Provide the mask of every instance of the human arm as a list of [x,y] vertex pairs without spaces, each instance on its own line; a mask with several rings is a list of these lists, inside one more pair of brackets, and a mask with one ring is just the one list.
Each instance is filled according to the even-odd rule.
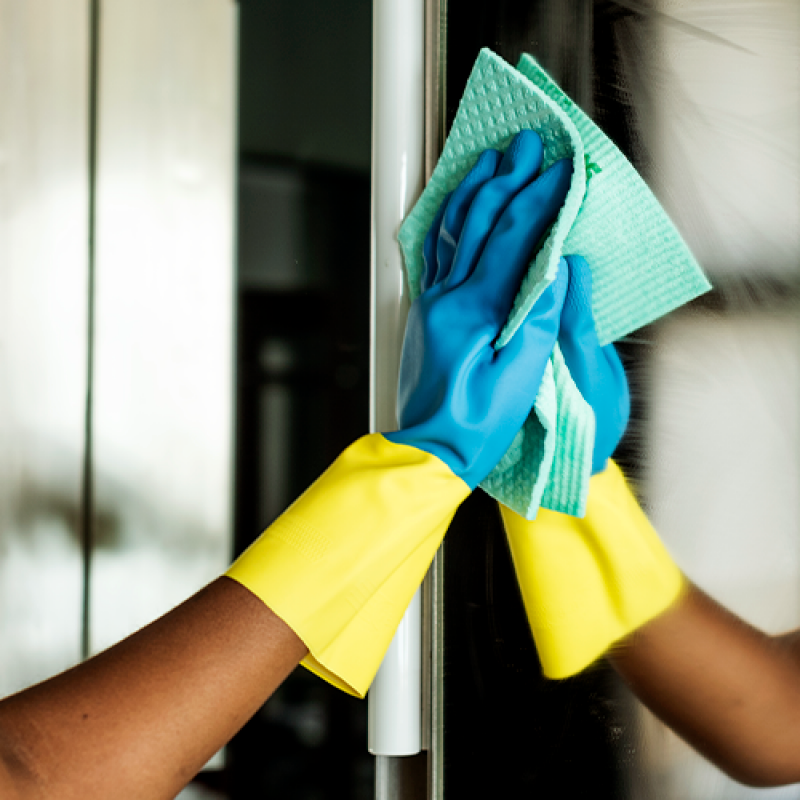
[[501,505],[500,509],[522,597],[545,676],[552,678],[568,677],[590,665],[620,639],[661,612],[679,597],[684,580],[636,501],[617,465],[608,462],[628,423],[630,400],[625,372],[613,346],[599,346],[591,310],[592,287],[590,266],[580,257],[568,257],[568,287],[562,311],[558,342],[574,381],[595,415],[596,431],[585,517],[579,518],[541,508],[532,522]]
[[287,676],[307,650],[295,633],[251,592],[229,578],[221,577],[166,615],[106,651],[76,667],[0,702],[0,797],[57,800],[77,798],[173,798],[212,755],[250,718]]
[[591,319],[591,276],[583,260],[570,259],[570,282],[561,322],[560,343],[572,375],[595,413],[598,430],[586,518],[580,519],[545,511],[532,523],[504,510],[503,514],[529,617],[546,674],[564,678],[585,668],[604,653],[645,704],[695,748],[737,780],[758,785],[776,785],[800,780],[800,632],[773,638],[746,624],[682,578],[615,464],[606,465],[627,423],[627,391],[622,370],[612,349],[599,348]]
[[252,716],[301,658],[335,685],[362,696],[458,504],[469,494],[469,487],[438,459],[413,447],[394,445],[376,433],[357,441],[237,560],[226,575],[142,631],[67,672],[0,702],[0,797],[65,799],[80,798],[169,798]]
[[741,620],[684,579],[644,515],[613,461],[604,472],[591,478],[588,513],[583,520],[554,512],[542,512],[532,523],[504,508],[502,513],[524,601],[545,674],[555,679],[572,676],[605,655],[643,703],[699,752],[738,781],[762,787],[800,782],[800,632],[771,637]]
[[613,647],[608,659],[645,705],[703,755],[736,780],[755,786],[776,786],[800,781],[800,631],[772,637],[744,622],[691,584],[676,604]]
[[536,304],[515,346],[496,354],[492,345],[507,316],[533,247],[562,204],[570,180],[563,164],[535,181],[541,165],[542,143],[532,134],[518,138],[505,156],[490,150],[448,200],[427,243],[425,290],[410,315],[403,358],[398,433],[367,435],[353,444],[215,583],[157,622],[83,665],[0,703],[0,796],[54,799],[80,797],[171,797],[259,706],[299,660],[340,688],[363,696],[410,599],[424,575],[457,506],[496,464],[528,414],[557,332],[566,275]]

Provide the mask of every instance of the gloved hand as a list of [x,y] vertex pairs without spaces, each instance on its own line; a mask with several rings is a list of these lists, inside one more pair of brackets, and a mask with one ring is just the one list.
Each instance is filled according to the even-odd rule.
[[525,607],[545,676],[552,678],[566,678],[586,668],[618,641],[669,607],[680,596],[685,581],[642,511],[615,463],[606,464],[626,428],[629,412],[629,393],[623,370],[613,346],[599,347],[591,311],[591,272],[583,258],[569,257],[569,284],[561,320],[559,344],[576,385],[595,411],[597,430],[593,459],[593,476],[590,485],[585,519],[543,509],[532,522],[501,506],[502,515]]
[[369,435],[355,442],[225,573],[248,588],[288,624],[309,648],[304,665],[345,691],[363,696],[374,676],[398,624],[430,564],[458,505],[497,463],[529,413],[558,330],[558,317],[566,288],[566,270],[534,308],[528,320],[507,346],[497,353],[492,346],[503,325],[537,241],[558,212],[569,186],[568,165],[560,164],[534,182],[542,160],[542,145],[535,133],[517,136],[505,156],[490,150],[445,201],[425,245],[426,271],[422,294],[410,310],[402,361],[398,409],[400,432]]
[[590,267],[581,256],[568,256],[569,272],[569,285],[562,312],[558,342],[571,376],[584,399],[593,408],[596,424],[596,432],[593,453],[592,474],[602,472],[624,434],[630,414],[630,396],[624,369],[613,344],[600,347],[592,314],[592,284]]
[[533,407],[544,370],[555,343],[567,281],[567,268],[560,269],[557,278],[543,293],[510,343],[498,352],[492,347],[508,316],[536,243],[555,219],[569,188],[572,169],[570,160],[559,161],[535,181],[543,156],[542,142],[533,131],[525,131],[517,135],[504,156],[493,150],[484,152],[471,172],[442,206],[424,244],[423,292],[410,308],[400,370],[398,398],[399,431],[386,435],[391,442],[410,445],[439,457],[472,489],[480,483],[501,459]]

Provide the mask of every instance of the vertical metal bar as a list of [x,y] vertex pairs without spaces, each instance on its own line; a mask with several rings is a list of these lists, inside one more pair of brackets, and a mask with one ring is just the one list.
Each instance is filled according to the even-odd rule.
[[93,415],[94,315],[96,199],[97,152],[97,116],[99,81],[99,50],[100,0],[91,0],[89,15],[88,134],[88,163],[87,304],[86,391],[84,433],[84,448],[81,507],[81,533],[83,564],[83,588],[81,622],[81,657],[86,660],[90,653],[91,561],[93,546],[93,455],[92,421]]
[[446,133],[446,76],[445,72],[447,40],[447,0],[426,0],[425,5],[425,108],[424,112],[425,126],[425,177],[427,181],[430,177],[441,153]]
[[376,782],[376,800],[425,800],[427,788],[426,768],[424,754],[412,757],[393,757],[381,756],[377,758],[375,778]]
[[[397,376],[408,300],[400,250],[395,237],[401,223],[422,189],[424,178],[424,0],[375,0],[373,22],[372,274],[371,425],[372,431],[388,431],[396,428],[395,404]],[[420,647],[421,601],[417,596],[401,624],[369,694],[369,748],[380,757],[411,755],[421,750],[421,666]],[[388,797],[389,786],[377,785],[378,795]],[[378,784],[385,771],[379,768]]]
[[[423,623],[423,747],[428,751],[427,800],[439,800],[443,797],[444,783],[443,776],[444,632],[444,549],[440,547],[424,584]],[[446,134],[446,26],[447,0],[426,0],[425,7],[425,178],[429,180],[441,152]]]

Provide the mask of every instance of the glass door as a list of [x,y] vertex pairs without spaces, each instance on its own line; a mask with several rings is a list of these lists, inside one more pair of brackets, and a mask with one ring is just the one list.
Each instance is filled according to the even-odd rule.
[[[514,65],[523,52],[531,53],[633,161],[667,209],[714,283],[713,293],[630,337],[619,344],[632,389],[634,413],[616,458],[637,485],[645,508],[681,567],[692,580],[737,613],[765,630],[777,632],[800,625],[800,462],[798,444],[800,339],[798,298],[800,254],[800,8],[791,0],[755,4],[662,0],[650,2],[500,0],[494,3],[454,2],[447,7],[446,112],[450,124],[478,49],[488,46]],[[478,491],[462,506],[445,541],[443,557],[443,669],[434,687],[434,701],[443,707],[440,797],[495,796],[677,800],[800,796],[800,788],[757,790],[737,784],[693,752],[640,705],[613,670],[603,661],[573,679],[555,682],[543,679],[524,615],[496,505]]]

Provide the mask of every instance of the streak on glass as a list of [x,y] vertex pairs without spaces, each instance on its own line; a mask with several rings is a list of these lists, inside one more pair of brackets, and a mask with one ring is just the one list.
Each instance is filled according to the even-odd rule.
[[280,384],[269,384],[262,388],[260,397],[261,413],[261,424],[263,433],[260,474],[265,477],[261,498],[261,517],[265,524],[270,524],[284,511],[291,501],[289,485],[289,471],[286,467],[291,461],[292,397],[289,388]]
[[87,0],[0,0],[0,643],[0,697],[76,663],[80,656],[82,569],[80,510],[86,382],[86,322],[88,189],[87,177],[88,5]]

